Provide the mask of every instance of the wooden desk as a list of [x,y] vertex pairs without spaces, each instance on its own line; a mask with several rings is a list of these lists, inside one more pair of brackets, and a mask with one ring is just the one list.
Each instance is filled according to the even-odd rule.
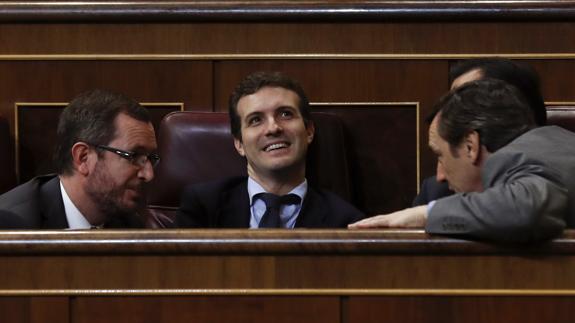
[[5,231],[0,234],[0,314],[11,322],[268,322],[517,322],[570,322],[575,301],[575,232],[568,232],[560,239],[534,247],[496,246],[441,237],[431,237],[420,231],[272,230],[160,230],[154,231],[86,231],[82,232],[50,231]]

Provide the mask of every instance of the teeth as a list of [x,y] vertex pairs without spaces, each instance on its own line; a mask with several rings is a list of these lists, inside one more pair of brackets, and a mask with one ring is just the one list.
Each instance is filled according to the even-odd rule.
[[286,143],[278,143],[270,145],[265,148],[265,151],[268,152],[272,150],[283,148],[287,147],[289,145]]

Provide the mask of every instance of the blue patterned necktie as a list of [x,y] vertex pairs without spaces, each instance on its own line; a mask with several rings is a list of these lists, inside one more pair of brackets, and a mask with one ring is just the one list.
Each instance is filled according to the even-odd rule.
[[260,193],[255,196],[265,202],[266,210],[259,224],[259,228],[278,228],[282,227],[282,224],[280,216],[280,207],[283,205],[296,204],[300,204],[301,198],[295,194],[291,194],[280,196],[270,193]]

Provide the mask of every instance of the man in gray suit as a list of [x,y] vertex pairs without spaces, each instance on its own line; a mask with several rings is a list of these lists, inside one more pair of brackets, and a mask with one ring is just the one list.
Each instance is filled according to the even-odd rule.
[[500,80],[487,79],[472,82],[452,91],[440,100],[432,117],[429,132],[429,146],[438,157],[437,178],[446,182],[458,194],[433,201],[426,205],[410,208],[386,215],[380,215],[352,224],[349,228],[400,227],[424,227],[427,233],[446,234],[504,242],[531,242],[553,238],[560,234],[565,226],[575,224],[575,149],[575,133],[553,126],[536,128],[527,103],[517,89]]

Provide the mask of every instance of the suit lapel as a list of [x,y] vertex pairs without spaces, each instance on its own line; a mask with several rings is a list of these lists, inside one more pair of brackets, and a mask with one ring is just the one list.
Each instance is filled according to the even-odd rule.
[[49,229],[59,229],[68,228],[68,223],[66,217],[63,201],[60,189],[60,185],[59,177],[57,176],[40,187],[40,203],[42,215],[42,228]]
[[319,227],[323,227],[325,220],[328,215],[321,196],[312,188],[308,186],[308,190],[304,199],[303,205],[299,215],[296,221],[295,227],[303,227],[308,228]]
[[249,202],[249,197],[247,189],[247,179],[242,181],[241,181],[224,192],[220,195],[220,199],[218,205],[220,207],[217,213],[217,227],[232,228],[249,228],[251,214]]

